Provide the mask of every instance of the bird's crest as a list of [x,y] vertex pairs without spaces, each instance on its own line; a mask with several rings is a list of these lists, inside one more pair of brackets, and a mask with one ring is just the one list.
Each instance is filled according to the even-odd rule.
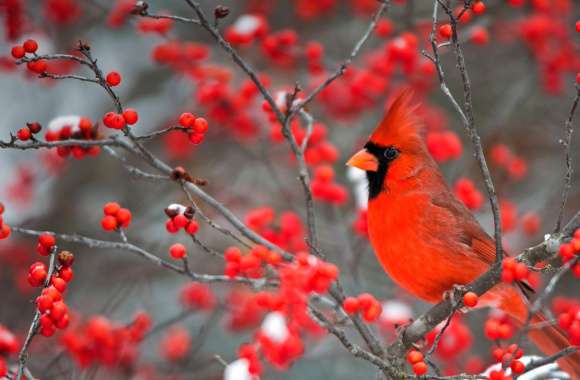
[[390,107],[382,121],[372,134],[369,140],[374,143],[381,146],[397,146],[413,144],[421,141],[420,133],[421,125],[415,113],[419,105],[412,102],[413,93],[412,90],[406,89],[396,98]]

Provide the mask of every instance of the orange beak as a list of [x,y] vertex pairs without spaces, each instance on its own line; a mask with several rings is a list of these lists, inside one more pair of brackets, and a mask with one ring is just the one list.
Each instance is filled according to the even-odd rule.
[[366,150],[367,149],[362,149],[350,158],[346,164],[346,165],[358,168],[362,170],[366,171],[377,172],[379,164],[377,158]]

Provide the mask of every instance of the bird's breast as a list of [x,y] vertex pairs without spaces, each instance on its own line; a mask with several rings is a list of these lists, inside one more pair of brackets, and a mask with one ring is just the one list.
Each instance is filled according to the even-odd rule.
[[438,302],[446,290],[451,289],[454,284],[468,283],[480,273],[480,268],[473,268],[466,260],[467,255],[455,245],[449,244],[448,237],[441,236],[441,224],[434,215],[430,218],[431,203],[428,194],[417,194],[397,196],[385,192],[369,203],[368,216],[369,236],[377,257],[384,269],[397,284],[413,294],[429,302]]

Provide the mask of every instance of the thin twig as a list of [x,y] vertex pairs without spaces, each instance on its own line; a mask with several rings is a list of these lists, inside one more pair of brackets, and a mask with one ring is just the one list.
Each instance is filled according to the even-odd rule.
[[571,143],[574,130],[573,123],[573,119],[580,100],[580,85],[576,85],[576,94],[565,125],[566,134],[564,139],[560,140],[562,145],[564,148],[566,168],[566,174],[564,180],[561,203],[557,219],[554,230],[555,233],[559,232],[560,230],[565,208],[570,190],[572,185],[573,166],[571,154]]

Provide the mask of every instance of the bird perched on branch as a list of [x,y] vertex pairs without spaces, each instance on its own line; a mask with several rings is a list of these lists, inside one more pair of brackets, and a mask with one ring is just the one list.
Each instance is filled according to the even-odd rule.
[[[496,253],[494,239],[489,236],[470,212],[448,187],[437,165],[427,150],[421,135],[420,122],[415,115],[417,106],[412,103],[412,94],[405,90],[393,103],[383,120],[372,134],[363,149],[350,158],[346,164],[366,171],[369,187],[368,218],[369,237],[377,257],[385,271],[400,286],[423,300],[433,303],[441,301],[446,293],[452,291],[456,285],[467,285],[486,272],[495,261]],[[522,324],[527,320],[528,302],[526,295],[515,285],[500,282],[481,297],[478,305],[495,307],[500,309]],[[545,354],[551,355],[569,346],[568,338],[556,325],[530,330],[529,337]],[[580,377],[580,353],[576,353],[558,361],[560,366],[571,373],[575,380]],[[546,320],[542,314],[536,314],[531,318],[532,324]]]

